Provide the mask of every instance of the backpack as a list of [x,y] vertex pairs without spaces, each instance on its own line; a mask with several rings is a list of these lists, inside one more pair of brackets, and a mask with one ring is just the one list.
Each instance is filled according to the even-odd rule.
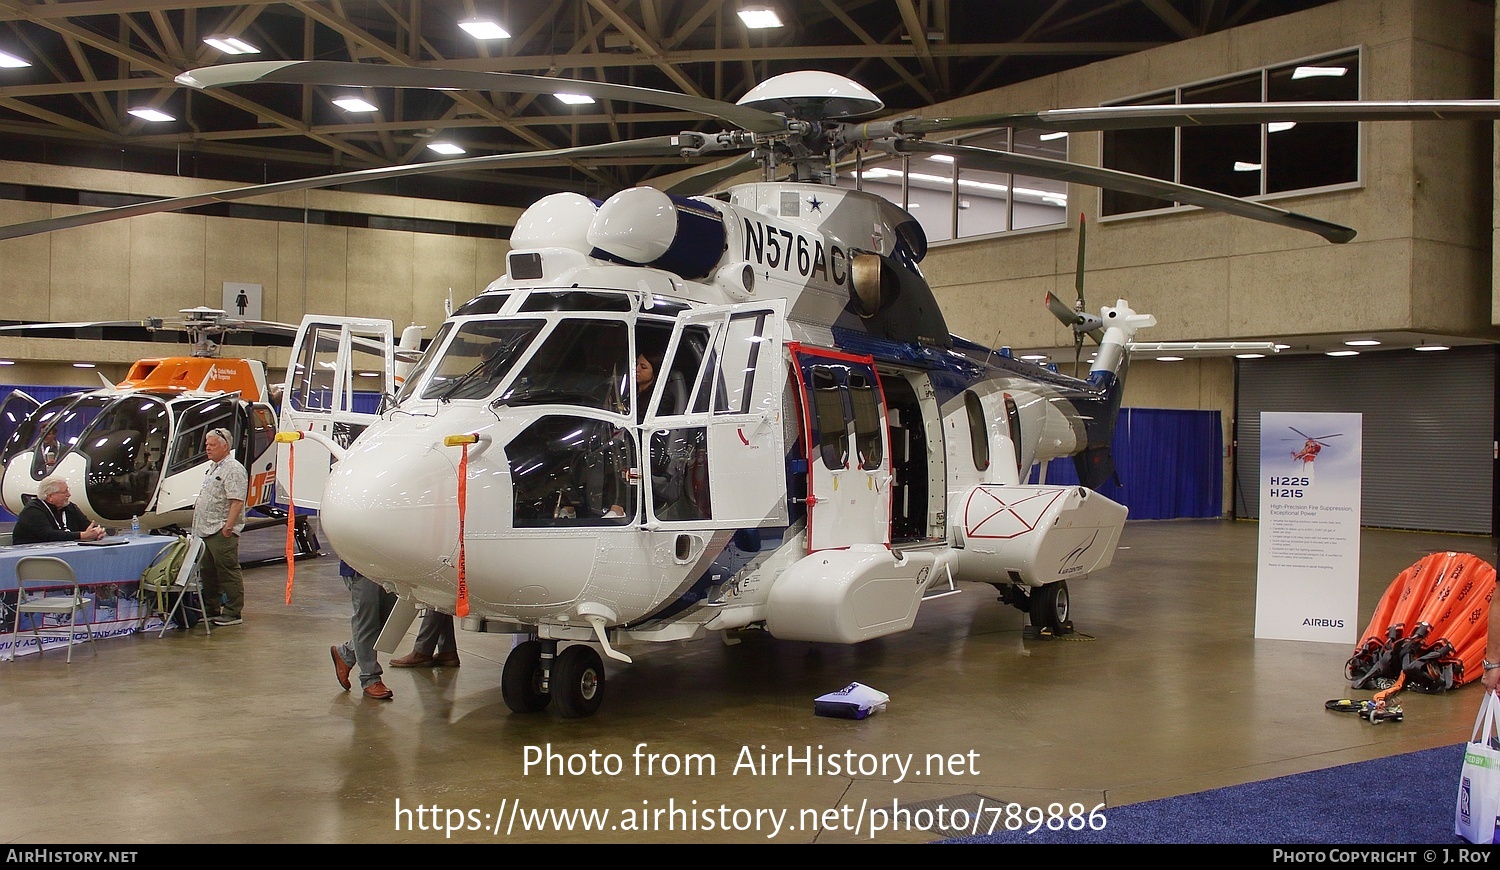
[[143,602],[147,594],[154,594],[156,598],[156,610],[164,613],[168,611],[176,593],[180,592],[174,585],[190,547],[190,542],[187,536],[176,536],[172,543],[168,544],[143,571],[140,580],[140,596]]

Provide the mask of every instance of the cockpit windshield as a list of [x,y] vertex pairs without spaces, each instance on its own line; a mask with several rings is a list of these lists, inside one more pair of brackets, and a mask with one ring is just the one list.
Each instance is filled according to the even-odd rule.
[[421,393],[423,399],[485,399],[499,385],[545,324],[543,319],[532,320],[476,320],[461,325],[453,339],[430,366],[432,372]]

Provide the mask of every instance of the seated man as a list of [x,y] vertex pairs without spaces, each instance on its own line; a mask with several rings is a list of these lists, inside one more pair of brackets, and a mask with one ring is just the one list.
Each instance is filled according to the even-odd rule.
[[105,536],[105,529],[89,521],[80,509],[71,503],[68,483],[62,479],[49,477],[40,484],[38,497],[26,504],[19,514],[13,532],[13,544],[50,542],[99,540]]

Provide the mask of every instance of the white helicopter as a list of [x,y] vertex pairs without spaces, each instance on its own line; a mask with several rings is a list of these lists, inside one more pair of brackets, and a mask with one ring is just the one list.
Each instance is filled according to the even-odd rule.
[[[883,108],[873,93],[831,73],[795,72],[765,81],[734,105],[648,89],[553,78],[325,62],[271,62],[198,69],[178,79],[196,88],[260,82],[578,93],[699,111],[740,129],[372,170],[173,199],[1,228],[0,239],[269,192],[452,169],[614,156],[698,157],[751,152],[709,175],[700,190],[760,163],[767,181],[735,185],[719,197],[679,196],[647,188],[626,189],[601,202],[568,192],[542,198],[524,213],[512,234],[506,274],[450,316],[390,406],[347,446],[318,430],[329,422],[309,398],[282,418],[286,451],[316,449],[296,465],[329,472],[322,492],[297,484],[298,505],[316,500],[325,533],[342,559],[402,596],[379,645],[389,651],[422,606],[458,615],[465,629],[525,634],[504,665],[501,694],[514,712],[539,712],[554,700],[564,718],[593,715],[605,695],[604,656],[626,663],[625,644],[697,639],[709,633],[761,628],[780,638],[850,644],[910,629],[924,600],[956,592],[958,580],[991,583],[1044,632],[1070,631],[1068,585],[1110,564],[1127,509],[1090,490],[1111,475],[1110,442],[1132,335],[1155,322],[1122,300],[1094,315],[1049,298],[1049,307],[1077,334],[1100,344],[1088,379],[1071,378],[952,336],[918,267],[927,245],[918,222],[882,197],[830,184],[837,162],[864,148],[947,154],[968,165],[1146,193],[1349,241],[1353,229],[1253,202],[1126,173],[916,138],[927,133],[1007,125],[1076,130],[1128,125],[1500,116],[1500,103],[1321,103],[1146,107],[852,123]],[[1025,483],[1033,464],[1072,455],[1085,487]],[[340,328],[338,320],[309,318],[308,334]],[[293,358],[307,363],[306,336]]]

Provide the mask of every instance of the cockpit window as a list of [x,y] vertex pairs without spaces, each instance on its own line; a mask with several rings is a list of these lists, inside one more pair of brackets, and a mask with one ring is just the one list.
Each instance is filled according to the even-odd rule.
[[144,512],[155,492],[165,460],[170,417],[167,405],[162,400],[138,394],[120,398],[97,418],[74,449],[87,457],[86,485],[90,503],[99,514],[107,519],[122,521]]
[[71,404],[65,412],[59,416],[42,431],[40,447],[34,456],[32,474],[34,479],[41,480],[48,476],[61,458],[71,450],[82,434],[111,400],[108,396],[84,396]]
[[526,312],[579,311],[603,311],[626,312],[632,310],[631,298],[623,293],[613,292],[595,292],[576,290],[565,291],[533,291],[522,304],[520,310]]
[[514,381],[496,401],[509,406],[564,404],[594,408],[624,414],[629,408],[634,361],[629,355],[629,335],[627,325],[622,321],[589,319],[560,320]]
[[14,455],[32,446],[39,434],[47,429],[54,420],[84,394],[74,393],[55,398],[44,403],[30,416],[22,420],[6,443],[3,451],[0,455],[0,461],[7,461]]
[[[471,321],[460,326],[451,343],[441,350],[441,355],[431,367],[433,371],[421,394],[423,399],[485,399],[508,374],[545,324],[543,320],[486,321]],[[423,369],[429,368],[430,353],[423,359]],[[412,374],[414,380],[421,372]]]
[[483,293],[461,306],[455,311],[453,316],[462,316],[492,314],[498,313],[511,296],[507,293]]

